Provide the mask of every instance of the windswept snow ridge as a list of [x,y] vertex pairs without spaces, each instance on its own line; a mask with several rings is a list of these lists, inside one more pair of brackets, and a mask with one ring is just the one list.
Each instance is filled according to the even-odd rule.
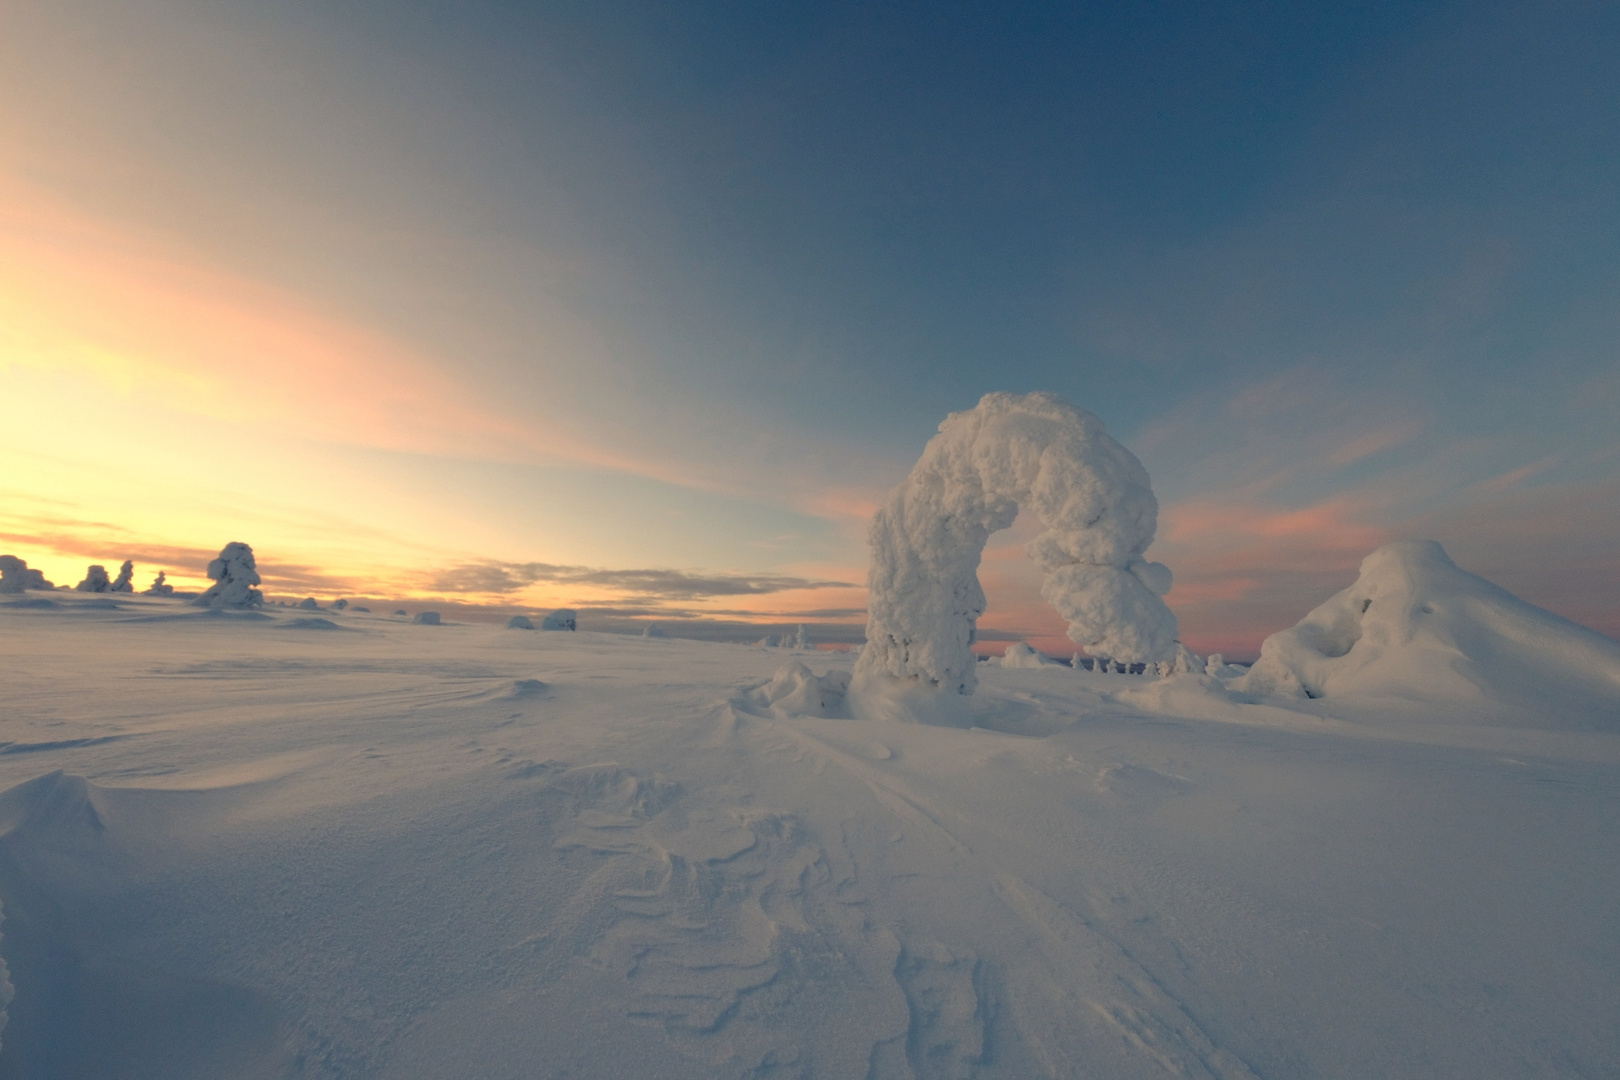
[[1357,581],[1309,613],[1299,624],[1265,639],[1258,663],[1232,686],[1247,692],[1292,694],[1313,697],[1390,696],[1432,701],[1485,700],[1546,703],[1575,698],[1608,705],[1620,719],[1620,643],[1530,604],[1484,579],[1457,567],[1437,541],[1401,541],[1380,547],[1363,561]]
[[1047,528],[1026,549],[1046,575],[1041,594],[1069,623],[1068,637],[1091,652],[1129,662],[1154,662],[1174,658],[1177,622],[1161,598],[1171,585],[1170,569],[1141,557],[1154,538],[1158,506],[1145,469],[1131,452],[1108,435],[1099,419],[1051,394],[991,393],[975,409],[947,417],[906,480],[891,492],[871,523],[868,642],[859,660],[858,678],[880,675],[919,680],[942,690],[971,695],[977,683],[972,643],[986,600],[976,572],[988,536],[1011,525],[1022,507],[1033,511]]

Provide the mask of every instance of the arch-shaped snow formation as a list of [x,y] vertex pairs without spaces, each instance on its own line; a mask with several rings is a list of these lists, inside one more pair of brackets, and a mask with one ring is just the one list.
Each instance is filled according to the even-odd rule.
[[1161,598],[1172,582],[1169,568],[1141,557],[1154,538],[1158,508],[1146,470],[1131,452],[1108,435],[1100,419],[1049,393],[991,393],[973,409],[948,416],[905,481],[892,491],[874,517],[870,528],[869,621],[857,676],[885,674],[971,695],[977,684],[972,643],[986,600],[976,572],[989,535],[1012,524],[1021,506],[1034,512],[1047,528],[1025,550],[1046,575],[1041,594],[1069,623],[1069,638],[1094,653],[1129,662],[1169,661],[1175,654],[1176,620]]

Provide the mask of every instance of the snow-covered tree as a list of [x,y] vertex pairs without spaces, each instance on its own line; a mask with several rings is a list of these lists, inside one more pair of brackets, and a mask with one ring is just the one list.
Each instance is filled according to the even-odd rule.
[[104,593],[112,591],[112,584],[104,566],[97,564],[88,566],[86,577],[75,586],[76,591],[95,593]]
[[145,591],[145,595],[164,596],[173,595],[174,587],[166,583],[166,571],[159,571],[151,586]]
[[44,578],[42,571],[28,567],[25,560],[11,555],[0,555],[0,593],[19,593],[31,590],[50,590],[54,588],[53,584]]
[[577,631],[577,612],[572,609],[558,609],[543,619],[540,628],[544,630],[565,631]]
[[134,565],[133,560],[126,560],[122,565],[118,576],[111,584],[109,591],[123,593],[134,593],[133,585]]
[[226,544],[219,557],[211,561],[207,569],[207,576],[215,583],[194,602],[200,606],[220,608],[251,608],[262,607],[264,602],[261,591],[253,587],[261,583],[251,545],[239,542]]

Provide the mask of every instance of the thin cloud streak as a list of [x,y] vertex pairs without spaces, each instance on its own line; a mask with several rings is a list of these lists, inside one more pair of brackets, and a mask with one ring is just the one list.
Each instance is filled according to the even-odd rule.
[[675,600],[687,600],[706,597],[763,595],[792,591],[852,587],[848,582],[810,579],[784,575],[700,574],[668,569],[606,569],[538,563],[512,563],[490,562],[458,565],[433,576],[424,583],[430,592],[506,594],[535,585],[598,586],[637,596]]

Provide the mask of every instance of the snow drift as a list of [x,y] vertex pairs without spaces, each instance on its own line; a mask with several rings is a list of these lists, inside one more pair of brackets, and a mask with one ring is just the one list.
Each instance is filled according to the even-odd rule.
[[986,600],[976,572],[988,536],[1013,524],[1021,507],[1034,511],[1046,528],[1026,550],[1046,575],[1041,594],[1069,623],[1068,637],[1093,653],[1131,662],[1165,661],[1175,656],[1176,620],[1161,598],[1172,584],[1169,569],[1141,557],[1154,538],[1158,506],[1146,470],[1132,453],[1109,436],[1100,420],[1051,394],[991,393],[972,410],[948,416],[905,481],[891,492],[871,522],[868,642],[857,666],[857,680],[884,674],[970,695],[977,681],[972,643]]
[[1230,685],[1242,691],[1326,697],[1391,696],[1433,701],[1482,699],[1547,703],[1579,698],[1620,708],[1620,643],[1526,602],[1484,579],[1457,567],[1437,541],[1401,541],[1378,548],[1363,561],[1356,582],[1309,613],[1298,625],[1267,637],[1255,667]]
[[207,569],[207,576],[215,583],[193,601],[196,605],[217,608],[254,608],[263,606],[263,594],[255,587],[261,583],[251,545],[239,542],[231,542],[222,549],[219,557],[211,561]]

